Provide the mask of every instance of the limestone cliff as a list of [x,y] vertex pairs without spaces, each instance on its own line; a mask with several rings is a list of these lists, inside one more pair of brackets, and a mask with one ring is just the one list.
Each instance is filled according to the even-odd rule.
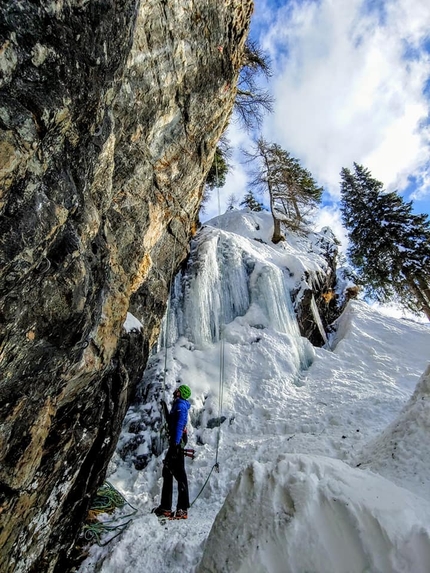
[[[92,495],[103,479],[106,466],[115,446],[122,419],[158,332],[172,273],[187,254],[188,242],[195,227],[204,178],[209,169],[217,141],[226,126],[235,97],[235,88],[253,0],[52,0],[40,3],[29,0],[2,0],[0,22],[0,570],[5,573],[65,571],[68,554]],[[143,323],[143,330],[128,333],[122,328],[128,309]]]

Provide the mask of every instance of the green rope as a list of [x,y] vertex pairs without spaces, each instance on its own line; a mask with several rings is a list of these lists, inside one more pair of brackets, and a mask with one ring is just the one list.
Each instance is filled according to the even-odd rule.
[[[123,533],[128,526],[132,521],[131,519],[125,522],[111,526],[107,525],[107,524],[112,522],[98,522],[84,526],[84,533],[83,533],[85,540],[94,543],[94,542],[101,547],[105,546],[122,533]],[[106,533],[116,531],[115,535],[111,537],[104,542],[101,541],[102,536]]]
[[[109,543],[124,531],[132,521],[131,517],[137,512],[137,509],[128,502],[120,492],[113,487],[107,480],[98,490],[90,506],[90,512],[96,515],[103,513],[111,513],[117,509],[128,505],[133,511],[127,515],[121,516],[121,523],[114,520],[110,520],[102,522],[98,521],[91,523],[86,523],[83,528],[83,536],[86,541],[95,542],[100,546],[103,547]],[[101,538],[105,533],[118,532],[103,543],[102,544]]]
[[105,512],[113,512],[116,508],[120,508],[127,504],[131,506],[120,492],[114,488],[110,482],[106,481],[97,491],[96,495],[93,500],[90,509],[99,512],[102,510]]

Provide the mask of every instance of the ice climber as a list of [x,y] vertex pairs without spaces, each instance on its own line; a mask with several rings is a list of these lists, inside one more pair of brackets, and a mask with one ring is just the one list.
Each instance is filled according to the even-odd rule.
[[[186,385],[180,385],[173,393],[174,401],[170,412],[167,419],[170,439],[170,445],[164,462],[162,475],[163,479],[162,491],[160,505],[152,511],[159,517],[165,517],[169,519],[187,519],[188,515],[189,501],[188,482],[185,467],[183,449],[187,442],[187,435],[186,428],[188,417],[188,411],[190,407],[188,400],[191,395],[191,389]],[[173,478],[176,479],[178,486],[178,496],[176,512],[172,512]]]

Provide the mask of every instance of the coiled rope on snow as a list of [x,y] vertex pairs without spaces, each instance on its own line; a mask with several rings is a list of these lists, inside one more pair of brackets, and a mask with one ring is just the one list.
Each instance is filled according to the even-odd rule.
[[[83,536],[86,541],[96,543],[101,547],[105,546],[122,533],[128,526],[132,520],[132,516],[137,512],[137,508],[131,505],[119,491],[115,489],[113,485],[106,481],[97,491],[96,495],[93,499],[89,511],[89,521],[83,527]],[[134,511],[120,517],[120,523],[118,520],[98,521],[97,518],[101,513],[112,513],[117,509],[122,508],[127,505]],[[103,535],[114,532],[114,535],[103,542],[101,540]]]

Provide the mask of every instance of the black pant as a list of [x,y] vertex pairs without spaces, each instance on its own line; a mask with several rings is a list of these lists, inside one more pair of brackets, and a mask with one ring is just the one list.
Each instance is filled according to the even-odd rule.
[[173,482],[173,478],[177,479],[178,487],[178,494],[177,509],[187,510],[190,506],[189,501],[188,483],[185,469],[184,456],[179,447],[170,447],[167,453],[164,463],[162,475],[163,479],[163,485],[160,505],[164,509],[168,510],[172,508]]

